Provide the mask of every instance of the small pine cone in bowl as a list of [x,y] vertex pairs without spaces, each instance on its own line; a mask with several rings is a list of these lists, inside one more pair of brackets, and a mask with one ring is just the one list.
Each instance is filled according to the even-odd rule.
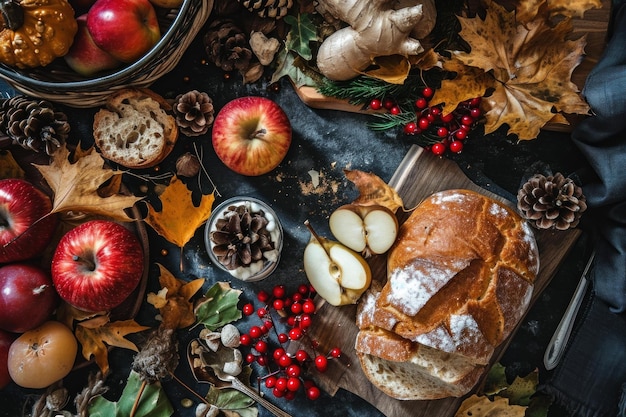
[[532,177],[518,190],[517,199],[517,206],[523,217],[530,221],[533,226],[539,229],[548,229],[565,230],[576,227],[583,212],[587,209],[586,198],[582,192],[582,188],[576,184],[571,178],[564,177],[560,172],[556,174],[548,176],[537,174]]
[[213,123],[215,110],[212,99],[206,93],[194,90],[178,95],[175,99],[172,107],[176,120],[176,122],[181,132],[187,136],[199,136],[205,134]]
[[265,203],[255,198],[249,197],[234,197],[227,200],[214,209],[205,229],[205,244],[210,258],[216,266],[236,278],[246,281],[255,281],[263,279],[273,272],[279,262],[282,245],[283,232],[281,223],[273,210]]

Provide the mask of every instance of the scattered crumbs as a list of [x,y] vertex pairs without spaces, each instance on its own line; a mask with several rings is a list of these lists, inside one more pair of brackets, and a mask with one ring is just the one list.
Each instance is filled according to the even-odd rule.
[[315,170],[309,170],[308,173],[309,174],[311,178],[311,182],[314,188],[317,188],[319,185],[319,172]]
[[312,170],[308,174],[312,176],[312,181],[299,181],[300,188],[303,195],[327,195],[330,193],[336,194],[338,191],[341,183],[335,180],[328,180],[323,172],[313,171],[318,173],[316,174],[317,180],[316,182],[311,174]]
[[275,178],[276,181],[278,182],[282,182],[283,180],[283,175],[282,173],[278,173]]
[[333,162],[331,162],[330,166],[332,169],[336,169],[335,168],[337,164],[336,160],[335,162],[334,160]]

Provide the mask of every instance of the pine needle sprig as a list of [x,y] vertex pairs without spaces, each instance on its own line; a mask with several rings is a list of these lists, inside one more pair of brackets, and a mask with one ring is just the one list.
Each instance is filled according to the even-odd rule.
[[427,86],[437,88],[440,84],[445,74],[439,69],[425,71],[415,71],[411,73],[403,84],[395,84],[389,83],[383,80],[365,75],[361,75],[353,79],[345,81],[334,81],[324,78],[317,86],[319,92],[326,97],[332,97],[348,101],[351,105],[360,105],[367,106],[373,98],[377,98],[381,99],[389,97],[398,102],[409,100],[413,101],[420,93],[423,88]]
[[367,123],[367,127],[375,131],[383,131],[397,128],[401,128],[411,121],[415,121],[416,117],[415,112],[406,111],[408,112],[402,112],[399,114],[395,115],[388,113],[380,113],[372,114],[372,118],[377,119]]

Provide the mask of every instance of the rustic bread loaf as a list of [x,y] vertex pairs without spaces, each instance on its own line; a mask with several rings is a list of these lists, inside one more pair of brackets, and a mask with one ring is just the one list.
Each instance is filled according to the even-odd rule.
[[[502,203],[468,190],[449,190],[434,194],[421,203],[401,227],[396,243],[388,255],[387,281],[380,291],[373,286],[359,307],[357,321],[360,331],[356,346],[362,360],[363,369],[370,380],[382,389],[390,384],[388,378],[373,372],[376,368],[401,370],[414,376],[426,372],[440,384],[408,391],[414,400],[465,394],[475,383],[497,347],[513,330],[528,307],[539,265],[538,249],[531,229],[515,211]],[[434,372],[441,361],[449,363],[445,374]],[[386,352],[385,346],[394,346]]]
[[172,150],[178,137],[178,130],[175,118],[171,113],[171,106],[159,95],[148,89],[127,88],[113,94],[108,98],[104,108],[98,111],[94,117],[93,128],[95,143],[103,157],[128,168],[148,168],[160,163]]
[[375,326],[371,321],[376,299],[381,293],[372,287],[362,298],[363,302],[359,304],[357,317],[360,330],[356,341],[357,355],[364,373],[380,390],[397,399],[406,400],[429,400],[452,396],[461,396],[468,392],[477,382],[484,370],[484,366],[476,365],[462,356],[443,352],[411,341],[391,332]]

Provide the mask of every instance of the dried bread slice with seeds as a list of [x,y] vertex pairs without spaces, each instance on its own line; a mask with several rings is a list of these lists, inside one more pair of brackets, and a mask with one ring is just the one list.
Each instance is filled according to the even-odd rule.
[[95,143],[100,152],[105,158],[128,168],[146,168],[154,166],[162,161],[172,150],[177,140],[179,133],[175,118],[171,112],[171,107],[167,101],[156,93],[148,89],[127,88],[113,94],[108,98],[104,108],[99,110],[94,116],[93,128]]

